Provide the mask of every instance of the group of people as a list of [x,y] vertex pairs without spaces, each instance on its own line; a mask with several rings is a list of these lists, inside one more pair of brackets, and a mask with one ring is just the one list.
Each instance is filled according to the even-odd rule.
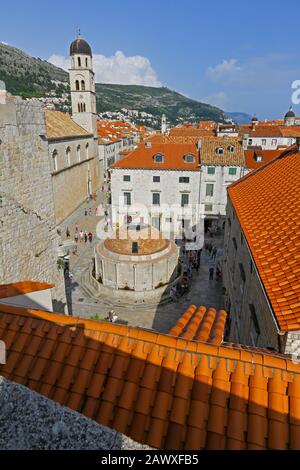
[[177,301],[180,297],[190,290],[193,274],[193,268],[198,272],[200,267],[201,251],[203,250],[190,250],[188,251],[183,251],[182,255],[181,262],[183,273],[181,280],[177,284],[172,286],[170,290],[170,296],[173,301]]
[[[79,242],[83,242],[87,243],[89,241],[91,244],[93,240],[93,234],[90,230],[90,232],[85,231],[85,233],[81,228],[79,231],[79,226],[77,225],[76,224],[75,229],[74,240],[76,244]],[[71,236],[69,228],[67,226],[66,233],[66,237],[69,238]]]

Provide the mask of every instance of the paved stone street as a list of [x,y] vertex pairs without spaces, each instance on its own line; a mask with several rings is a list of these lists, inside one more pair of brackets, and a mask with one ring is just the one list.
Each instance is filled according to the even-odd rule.
[[[163,332],[167,332],[187,308],[192,304],[210,306],[218,309],[223,308],[222,284],[220,280],[209,280],[209,268],[216,265],[218,259],[213,261],[208,252],[203,249],[199,272],[193,271],[193,277],[190,291],[176,302],[165,303],[152,308],[125,307],[113,307],[119,317],[131,325],[154,329]],[[79,284],[82,274],[89,266],[93,257],[93,247],[97,244],[97,240],[94,236],[93,243],[78,242],[78,255],[70,254],[70,271],[73,279],[67,279],[67,294],[69,306],[69,313],[74,316],[87,317],[87,318],[96,316],[100,319],[105,318],[112,307],[107,303],[99,299],[90,298],[81,288]],[[103,216],[104,209],[100,210],[101,217],[95,216],[95,208],[105,200],[103,195],[98,195],[97,200],[84,204],[67,220],[61,226],[63,238],[66,239],[65,234],[66,227],[68,226],[73,240],[76,225],[84,231],[95,233],[96,226]],[[205,240],[218,248],[222,248],[223,242],[223,235]],[[85,209],[89,210],[91,207],[93,215],[84,216]]]

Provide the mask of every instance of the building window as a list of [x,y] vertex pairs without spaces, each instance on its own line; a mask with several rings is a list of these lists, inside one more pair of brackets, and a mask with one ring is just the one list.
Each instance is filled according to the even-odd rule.
[[220,156],[224,155],[224,149],[221,147],[217,147],[216,150],[216,154]]
[[208,167],[207,172],[209,174],[215,174],[215,167]]
[[212,212],[213,208],[213,205],[211,204],[205,204],[205,208],[204,206],[205,212]]
[[86,147],[86,159],[90,158],[89,157],[89,145],[87,142]]
[[79,163],[81,160],[81,147],[79,144],[77,147],[77,159]]
[[265,140],[267,139],[262,139],[262,145],[264,145],[265,146],[267,141]]
[[241,278],[244,281],[242,282],[246,282],[246,276],[244,268],[242,263],[239,263],[239,266]]
[[250,264],[250,272],[253,273],[253,263],[251,259]]
[[255,154],[254,159],[256,162],[261,162],[263,159],[262,155],[256,155]]
[[250,316],[250,322],[249,337],[249,341],[252,346],[257,346],[260,333],[260,330],[258,320],[256,313],[255,308],[253,304],[249,304]]
[[164,161],[164,156],[160,153],[156,153],[158,154],[155,154],[153,158],[156,163],[163,163]]
[[55,149],[52,154],[53,167],[53,171],[56,172],[58,168],[57,162],[57,158],[58,154],[57,150]]
[[158,183],[160,183],[160,176],[153,176],[153,182]]
[[81,58],[78,58],[78,66],[81,67]]
[[278,145],[277,144],[277,139],[272,139],[271,141],[271,145],[274,146]]
[[167,223],[172,223],[172,218],[166,218],[165,221]]
[[85,62],[86,68],[88,68],[88,60],[86,57]]
[[237,173],[237,168],[229,168],[229,175],[236,175]]
[[248,139],[248,145],[252,145],[253,139]]
[[235,250],[237,250],[237,242],[235,237],[232,238],[233,245]]
[[76,88],[76,91],[79,91],[80,89],[80,87],[79,80],[76,80],[75,84]]
[[181,194],[181,207],[183,207],[189,204],[189,194]]
[[189,183],[189,179],[190,181],[189,177],[179,177],[179,183]]
[[78,102],[78,112],[80,113],[81,112],[80,105]]
[[160,193],[152,193],[152,204],[155,205],[160,205]]
[[123,177],[123,181],[126,182],[130,182],[131,178],[130,175],[124,175]]
[[211,183],[207,183],[206,186],[206,196],[212,197],[214,193],[214,185]]
[[131,193],[129,192],[124,192],[124,205],[128,205],[127,206],[131,205]]
[[194,163],[195,159],[195,157],[193,155],[189,154],[188,154],[184,156],[184,161],[187,163]]
[[81,82],[81,90],[84,91],[85,91],[85,83],[83,79]]
[[66,160],[67,166],[70,166],[71,162],[70,163],[71,157],[71,150],[69,146],[66,150]]
[[234,153],[235,149],[235,147],[231,145],[230,144],[227,148],[228,152],[230,153]]

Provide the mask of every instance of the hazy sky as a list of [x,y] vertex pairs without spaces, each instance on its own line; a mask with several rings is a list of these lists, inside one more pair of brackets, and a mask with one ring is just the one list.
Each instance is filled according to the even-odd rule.
[[[246,2],[231,0],[224,1],[178,0],[71,0],[44,0],[11,0],[6,2],[1,2],[0,41],[13,45],[36,57],[48,59],[66,68],[70,42],[76,37],[76,30],[80,27],[82,35],[92,46],[97,81],[116,83],[133,83],[157,86],[163,85],[197,99],[217,105],[228,111],[243,111],[251,114],[256,113],[260,119],[278,117],[285,113],[291,103],[291,82],[300,79],[299,21],[300,15],[300,0],[250,0]],[[295,107],[296,114],[300,115],[300,105]]]

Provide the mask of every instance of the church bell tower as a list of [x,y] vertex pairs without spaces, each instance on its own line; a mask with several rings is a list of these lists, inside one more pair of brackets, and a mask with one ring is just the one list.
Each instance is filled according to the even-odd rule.
[[97,121],[96,102],[95,79],[95,75],[93,71],[92,58],[92,53],[91,48],[87,42],[78,34],[77,40],[73,41],[70,47],[70,66],[69,73],[71,93],[72,111],[72,117],[74,121],[96,137],[97,135]]

